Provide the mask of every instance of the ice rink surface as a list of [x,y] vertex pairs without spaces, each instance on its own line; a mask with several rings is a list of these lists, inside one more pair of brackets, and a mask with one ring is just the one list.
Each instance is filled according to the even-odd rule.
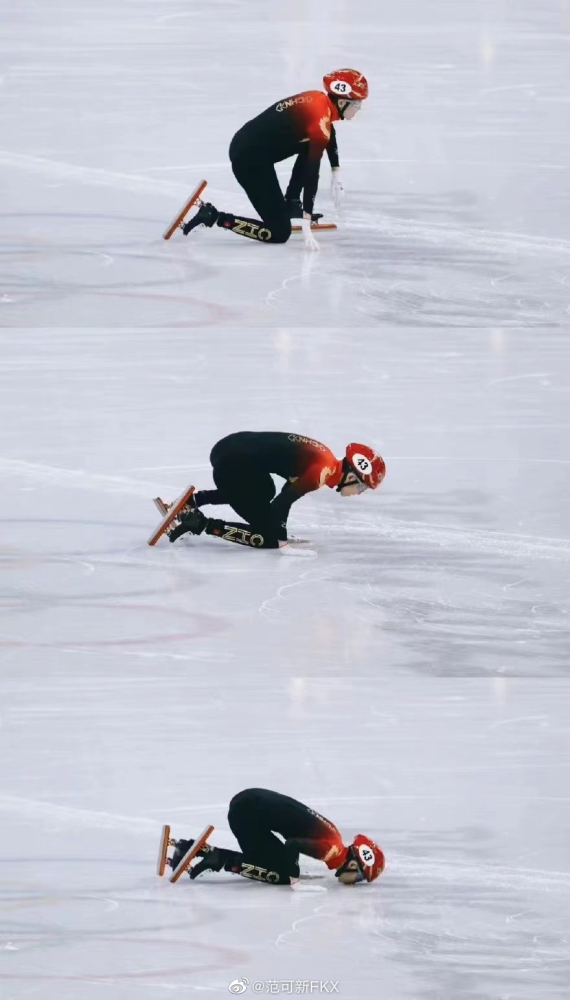
[[[570,994],[570,629],[570,208],[570,4],[565,0],[376,0],[361,6],[338,0],[0,0],[0,291],[1,651],[0,694],[0,997],[4,1000],[82,1000],[225,996],[234,979],[263,992],[318,993],[335,981],[344,1000],[565,1000]],[[219,209],[246,208],[227,161],[228,142],[241,123],[280,97],[320,85],[322,73],[353,64],[368,76],[372,94],[360,117],[337,128],[346,196],[337,234],[323,234],[321,254],[307,254],[296,237],[283,247],[262,246],[217,229],[163,242],[160,233],[202,175]],[[317,437],[341,455],[348,440],[370,442],[385,455],[389,474],[378,494],[345,500],[325,489],[294,506],[290,527],[313,542],[311,549],[262,553],[202,538],[149,549],[144,542],[158,519],[150,498],[210,484],[209,450],[218,437],[237,429],[279,429]],[[296,890],[267,887],[228,875],[172,886],[153,875],[160,825],[190,837],[212,821],[215,844],[232,845],[225,812],[232,794],[254,784],[296,795],[337,822],[347,839],[363,831],[383,845],[388,869],[375,885],[346,889],[329,874]],[[317,207],[333,218],[325,163]]]

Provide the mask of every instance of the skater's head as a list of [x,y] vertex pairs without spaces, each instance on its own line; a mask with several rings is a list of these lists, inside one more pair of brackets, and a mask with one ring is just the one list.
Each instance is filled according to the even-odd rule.
[[342,473],[336,490],[343,496],[357,495],[368,489],[376,489],[383,481],[386,470],[383,458],[367,445],[352,443],[347,446],[345,457],[342,461]]
[[359,833],[350,846],[344,863],[336,871],[336,877],[344,884],[354,884],[365,881],[372,882],[383,872],[385,865],[385,858],[381,849],[369,838]]
[[328,96],[337,109],[340,118],[344,120],[350,120],[357,114],[362,105],[362,101],[368,97],[368,84],[366,78],[359,71],[352,69],[341,69],[325,75],[323,79],[323,83]]

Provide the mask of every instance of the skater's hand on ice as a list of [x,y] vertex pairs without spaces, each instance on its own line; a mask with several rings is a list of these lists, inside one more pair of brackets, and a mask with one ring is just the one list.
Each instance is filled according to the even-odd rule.
[[316,251],[320,250],[319,244],[311,232],[311,216],[305,212],[303,217],[300,221],[303,235],[305,249],[311,251]]
[[337,167],[332,169],[331,182],[331,193],[334,204],[337,210],[340,208],[341,202],[345,192],[340,177],[340,168]]

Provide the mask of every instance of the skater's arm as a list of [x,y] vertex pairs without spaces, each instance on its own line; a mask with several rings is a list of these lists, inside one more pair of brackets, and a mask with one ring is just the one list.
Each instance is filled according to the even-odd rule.
[[317,134],[310,140],[303,181],[303,210],[307,217],[311,218],[319,183],[320,165],[323,153],[326,146],[326,140],[325,136],[321,131],[321,135]]
[[334,126],[331,121],[330,128],[330,138],[326,149],[330,164],[332,170],[338,169],[340,165],[336,132]]
[[348,853],[348,849],[343,844],[339,833],[338,837],[322,839],[308,838],[286,840],[287,849],[324,862],[330,870],[335,869],[341,866],[344,862]]
[[300,199],[306,167],[306,163],[308,150],[306,143],[302,148],[295,161],[289,183],[287,188],[285,197],[288,202],[295,201]]
[[331,470],[327,468],[323,469],[322,464],[313,464],[302,475],[292,481],[287,482],[279,494],[272,502],[270,506],[277,521],[282,524],[286,523],[292,504],[306,494],[320,488],[323,484],[327,475]]
[[322,156],[330,141],[331,135],[331,114],[328,101],[323,94],[324,102],[317,101],[307,107],[309,116],[306,126],[306,135],[308,142],[308,148],[303,183],[304,192],[303,199],[303,211],[310,217],[313,211],[319,180],[320,165]]

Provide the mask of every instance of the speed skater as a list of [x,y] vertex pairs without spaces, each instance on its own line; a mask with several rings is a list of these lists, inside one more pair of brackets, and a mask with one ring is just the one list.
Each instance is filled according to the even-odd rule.
[[[325,485],[344,496],[356,495],[379,486],[385,477],[385,463],[381,456],[367,445],[352,443],[347,446],[345,456],[339,460],[324,444],[309,437],[281,432],[243,432],[229,435],[216,443],[211,451],[210,458],[216,490],[198,490],[193,494],[188,505],[178,514],[178,522],[168,534],[171,542],[188,532],[198,536],[203,532],[234,542],[259,548],[277,548],[287,543],[287,521],[292,504],[304,495]],[[246,523],[206,517],[200,508],[204,506],[228,504]],[[282,477],[287,481],[277,496],[272,474]]]
[[[320,249],[310,229],[318,186],[321,157],[326,148],[331,165],[332,173],[331,191],[337,208],[344,192],[339,173],[339,159],[334,122],[353,119],[368,95],[368,82],[361,72],[353,69],[339,69],[323,77],[325,92],[314,90],[302,92],[279,101],[245,124],[233,137],[229,150],[233,173],[261,218],[256,219],[219,211],[210,203],[204,203],[183,228],[185,236],[200,224],[209,228],[216,224],[248,238],[270,243],[286,243],[291,234],[291,218],[299,219],[306,249]],[[274,164],[293,156],[297,156],[286,193],[282,193]]]
[[[260,788],[250,788],[240,792],[233,797],[229,805],[228,817],[229,825],[239,844],[242,852],[205,845],[196,853],[201,859],[189,872],[190,878],[195,879],[205,872],[227,871],[252,879],[272,884],[287,885],[294,884],[300,878],[299,859],[300,854],[323,861],[343,885],[374,881],[383,871],[385,866],[384,854],[374,841],[359,833],[348,847],[343,844],[342,836],[334,824],[319,813],[293,798],[274,791]],[[169,863],[174,869],[194,842],[190,840],[180,840],[176,842],[174,854]]]

